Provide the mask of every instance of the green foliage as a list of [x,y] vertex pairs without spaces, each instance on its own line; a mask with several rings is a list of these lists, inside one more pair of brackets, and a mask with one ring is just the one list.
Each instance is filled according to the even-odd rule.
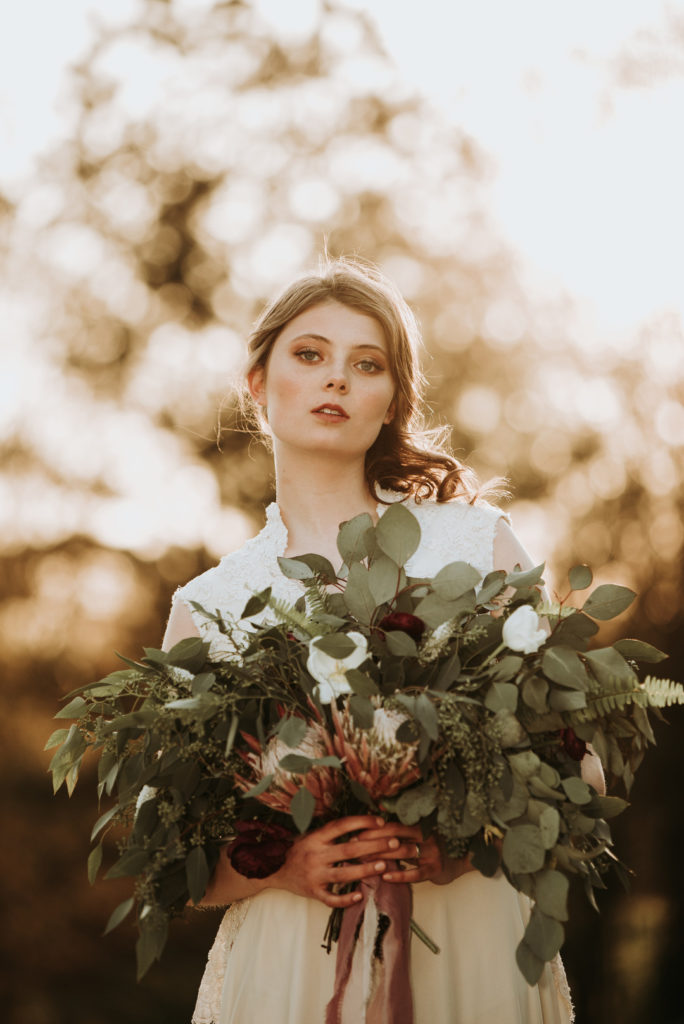
[[[135,909],[139,933],[137,951],[139,976],[161,955],[171,918],[202,899],[223,844],[235,834],[239,820],[280,821],[302,835],[328,817],[371,809],[439,833],[452,856],[471,851],[475,866],[488,876],[502,867],[510,883],[536,902],[516,957],[529,981],[562,943],[569,879],[578,875],[590,891],[603,883],[595,865],[612,843],[607,820],[628,806],[622,798],[600,796],[584,781],[566,734],[576,729],[575,744],[590,740],[608,769],[629,788],[648,744],[655,742],[647,711],[684,701],[684,686],[671,680],[640,679],[634,665],[659,661],[658,650],[634,640],[587,651],[595,619],[619,614],[632,598],[625,588],[598,587],[579,610],[559,606],[543,610],[551,628],[547,638],[535,625],[533,651],[504,632],[504,622],[524,603],[536,607],[543,569],[489,574],[475,591],[480,575],[466,563],[451,563],[432,580],[407,578],[404,566],[421,541],[418,523],[405,507],[390,505],[375,528],[363,515],[343,525],[337,543],[348,569],[346,581],[320,556],[306,555],[280,562],[285,575],[301,582],[304,597],[291,606],[266,590],[250,599],[238,628],[200,607],[195,608],[236,649],[233,658],[210,658],[208,642],[195,637],[166,652],[146,647],[144,659],[72,694],[58,717],[76,720],[51,734],[53,784],[73,790],[85,752],[98,751],[97,793],[114,799],[93,826],[88,876],[92,884],[101,868],[107,833],[123,827],[126,837],[105,877],[134,879],[134,895],[114,910],[106,929],[115,928]],[[376,731],[378,709],[395,716],[394,741]],[[316,647],[329,658],[331,678],[320,679],[310,657]],[[588,587],[591,575],[582,567],[571,572],[572,583]],[[393,793],[386,788],[396,770],[408,772]],[[332,705],[321,703],[323,681],[338,698]],[[380,625],[389,614],[393,623],[416,633]],[[344,666],[360,654],[362,668]],[[350,723],[354,738],[345,732],[340,715]],[[327,785],[328,802],[318,799]]]

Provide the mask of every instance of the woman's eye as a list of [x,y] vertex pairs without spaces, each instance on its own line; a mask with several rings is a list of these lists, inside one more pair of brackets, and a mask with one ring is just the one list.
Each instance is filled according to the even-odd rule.
[[312,349],[303,349],[296,352],[297,357],[305,361],[312,362],[319,358],[319,354],[316,350]]
[[369,359],[365,359],[360,361],[356,364],[363,372],[376,372],[381,370],[382,368],[375,360]]

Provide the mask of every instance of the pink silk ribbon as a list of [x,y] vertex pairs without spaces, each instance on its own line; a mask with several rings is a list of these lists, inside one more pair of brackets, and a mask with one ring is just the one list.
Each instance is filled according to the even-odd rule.
[[[409,968],[410,926],[412,907],[411,885],[385,882],[379,875],[363,880],[360,889],[364,899],[344,911],[337,947],[335,982],[334,993],[326,1008],[326,1024],[345,1024],[345,999],[353,998],[363,986],[364,965],[354,954],[370,896],[374,900],[378,913],[389,917],[389,924],[382,939],[382,963],[377,974],[378,982],[376,991],[370,993],[363,1018],[354,1018],[360,1024],[413,1024],[413,1007]],[[373,958],[375,941],[370,950],[364,952]],[[388,862],[387,871],[396,870],[396,866]]]

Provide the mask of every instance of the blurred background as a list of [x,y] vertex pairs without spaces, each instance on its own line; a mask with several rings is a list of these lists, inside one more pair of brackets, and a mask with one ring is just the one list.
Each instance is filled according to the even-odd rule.
[[[422,321],[434,421],[454,424],[453,445],[482,476],[506,474],[515,493],[508,509],[529,551],[548,562],[550,585],[563,595],[569,566],[587,561],[598,578],[633,586],[640,599],[611,629],[648,640],[670,653],[661,675],[683,678],[684,222],[684,158],[679,129],[684,103],[684,4],[651,2],[549,4],[544,0],[397,3],[324,0],[121,0],[115,5],[89,0],[25,0],[5,16],[0,51],[0,247],[4,265],[0,285],[0,672],[3,927],[0,936],[3,1019],[10,1024],[106,1024],[123,1021],[187,1023],[218,914],[194,912],[175,925],[163,961],[136,985],[132,925],[100,938],[108,914],[129,891],[125,882],[87,883],[85,865],[96,804],[92,765],[72,798],[52,795],[44,748],[61,695],[116,668],[115,649],[133,657],[160,640],[174,587],[215,563],[259,528],[274,486],[269,458],[237,425],[231,386],[240,373],[245,333],[265,300],[324,250],[374,259],[394,278]],[[680,987],[684,892],[680,870],[682,709],[672,709],[632,790],[632,806],[613,827],[620,855],[635,871],[631,897],[612,884],[597,915],[577,892],[564,953],[580,1023],[669,1024],[684,1020]]]

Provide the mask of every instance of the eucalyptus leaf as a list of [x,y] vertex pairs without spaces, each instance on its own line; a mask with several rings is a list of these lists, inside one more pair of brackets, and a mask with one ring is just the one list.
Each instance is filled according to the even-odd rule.
[[372,519],[368,513],[363,513],[341,524],[337,539],[337,547],[345,563],[350,567],[355,562],[359,562],[368,557],[371,552],[368,541],[368,534],[373,532]]
[[368,584],[376,605],[380,605],[393,599],[396,595],[400,586],[400,569],[396,562],[386,555],[382,555],[373,559],[368,574]]
[[569,579],[570,585],[573,591],[580,591],[588,588],[592,584],[593,576],[591,569],[586,565],[578,565],[571,568],[569,572]]
[[397,800],[396,811],[400,821],[407,825],[416,825],[421,818],[427,818],[437,806],[435,787],[430,783],[424,783],[418,786],[403,791]]
[[618,641],[612,646],[625,658],[647,663],[657,663],[666,659],[668,655],[648,643],[635,639],[625,638]]
[[[205,663],[210,645],[199,637],[189,637],[183,639],[173,646],[165,656],[165,663],[194,672],[199,671]],[[149,655],[149,649],[145,648],[145,653]]]
[[530,920],[525,931],[524,940],[535,955],[547,962],[553,960],[563,944],[565,936],[563,927],[556,919],[546,914],[536,905],[532,911]]
[[403,567],[419,546],[421,534],[420,527],[416,518],[401,502],[396,502],[388,507],[381,516],[375,529],[375,539],[381,550],[399,566]]
[[138,874],[149,864],[151,858],[151,854],[148,850],[132,849],[128,849],[122,855],[108,871],[105,876],[108,879],[134,876]]
[[549,707],[554,711],[562,712],[565,711],[575,711],[586,707],[586,696],[583,691],[575,690],[559,690],[557,689],[552,691],[549,697]]
[[345,672],[346,678],[353,692],[361,696],[366,697],[377,695],[379,691],[376,683],[365,673],[357,669],[350,669]]
[[628,588],[612,584],[605,584],[597,587],[589,596],[582,607],[582,611],[593,618],[602,621],[612,619],[628,608],[636,597],[635,593]]
[[434,630],[439,626],[455,618],[458,612],[456,602],[445,599],[436,593],[430,593],[419,601],[415,608],[415,614],[424,621],[429,628]]
[[505,586],[506,572],[502,570],[496,570],[486,575],[481,588],[477,595],[478,603],[485,605],[501,593]]
[[81,713],[87,706],[86,702],[82,696],[76,696],[64,707],[57,712],[54,717],[56,719],[71,719],[80,717]]
[[516,949],[516,961],[525,979],[530,986],[535,986],[539,980],[544,970],[545,964],[544,960],[538,957],[522,939]]
[[198,904],[204,896],[210,876],[209,868],[203,847],[198,845],[193,847],[186,858],[185,865],[187,884],[190,898],[194,904]]
[[547,699],[549,687],[547,681],[541,677],[537,676],[527,677],[521,687],[521,693],[523,701],[526,705],[538,714],[543,715],[548,709]]
[[293,797],[290,803],[290,813],[298,830],[301,834],[305,833],[312,821],[315,809],[315,799],[312,793],[305,787],[301,787]]
[[271,596],[271,587],[265,589],[249,598],[242,612],[241,619],[252,617],[262,612],[266,607]]
[[154,962],[159,959],[166,943],[168,932],[168,923],[166,919],[161,920],[157,918],[153,921],[147,918],[141,923],[140,934],[136,944],[137,978],[138,982],[144,976]]
[[356,645],[352,639],[345,633],[332,633],[316,638],[313,643],[315,647],[319,649],[328,656],[337,660],[344,660],[356,650]]
[[536,587],[538,585],[543,585],[543,580],[542,578],[545,567],[545,562],[528,570],[518,570],[508,573],[505,578],[505,584],[518,590]]
[[296,774],[306,774],[312,766],[312,759],[304,755],[293,753],[288,753],[281,758],[279,762],[279,767],[286,771],[292,772]]
[[523,658],[516,655],[506,655],[493,666],[492,679],[498,682],[505,682],[516,676],[523,663]]
[[313,578],[315,574],[314,570],[304,561],[299,558],[294,558],[278,557],[278,564],[283,575],[287,578],[301,581]]
[[134,897],[130,897],[118,905],[111,914],[104,930],[103,935],[107,934],[119,925],[131,911],[135,902]]
[[273,781],[274,775],[273,773],[268,773],[254,786],[242,794],[243,799],[255,798],[259,796],[267,790]]
[[558,839],[560,827],[560,816],[558,811],[554,806],[546,805],[540,814],[538,824],[544,847],[548,850],[553,849]]
[[61,745],[69,734],[69,729],[61,728],[54,731],[50,736],[43,749],[48,750]]
[[367,625],[370,623],[376,608],[376,604],[370,589],[368,578],[368,572],[360,562],[354,562],[350,567],[348,578],[343,597],[348,611],[360,622]]
[[307,724],[305,720],[298,716],[285,716],[280,720],[277,731],[277,734],[282,743],[288,747],[293,749],[297,748],[303,739],[307,731]]
[[500,683],[494,682],[488,689],[485,699],[485,707],[494,712],[505,709],[511,712],[515,712],[517,705],[519,692],[516,685],[509,683]]
[[118,804],[114,806],[100,816],[95,823],[91,832],[90,839],[93,840],[97,835],[114,817],[121,809]]
[[389,652],[393,655],[399,657],[415,657],[417,654],[417,646],[415,640],[403,631],[394,630],[386,633],[386,641]]
[[103,851],[102,844],[100,843],[92,849],[89,855],[87,863],[87,870],[88,880],[91,886],[95,883],[103,858]]
[[[316,553],[297,556],[296,561],[306,564],[313,574],[321,579],[326,584],[334,583],[337,579],[337,575],[331,562],[325,557]],[[279,563],[287,560],[279,558]],[[304,579],[311,577],[301,577]]]
[[634,671],[619,652],[610,646],[586,652],[584,656],[589,666],[599,682],[607,686],[611,687],[615,680],[621,680],[628,683],[638,684],[638,678]]
[[589,803],[593,797],[590,788],[581,778],[576,777],[562,778],[561,785],[568,798],[575,804],[582,805]]
[[416,699],[415,712],[415,717],[423,728],[430,739],[436,742],[439,738],[439,729],[437,712],[434,705],[430,699],[425,693],[420,693]]
[[432,689],[437,690],[447,690],[453,682],[457,681],[461,670],[461,662],[458,652],[454,652],[441,666],[436,679],[432,684]]
[[613,796],[594,795],[590,803],[583,808],[584,813],[591,817],[607,819],[614,817],[621,813],[629,806],[629,802],[619,797]]
[[510,827],[505,833],[502,849],[503,860],[508,870],[515,874],[526,874],[540,870],[544,865],[546,857],[546,851],[540,830],[537,826],[530,824],[524,824]]
[[362,729],[369,729],[373,726],[375,710],[373,706],[368,698],[354,693],[349,700],[349,705],[356,727]]
[[481,573],[470,564],[461,561],[457,561],[448,564],[441,569],[433,579],[432,584],[435,594],[444,601],[452,601],[462,596],[475,588],[482,578]]
[[588,680],[586,670],[576,651],[567,647],[558,645],[547,648],[544,652],[542,659],[542,670],[549,679],[564,687],[581,690],[588,689]]

